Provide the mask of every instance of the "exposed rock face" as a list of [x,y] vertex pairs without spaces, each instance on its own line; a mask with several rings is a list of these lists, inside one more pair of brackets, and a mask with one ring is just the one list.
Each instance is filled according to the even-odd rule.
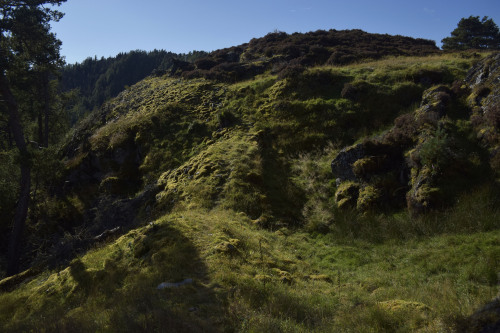
[[362,144],[358,144],[353,146],[342,149],[335,159],[332,161],[331,166],[333,174],[337,177],[338,181],[356,180],[356,177],[353,170],[353,164],[357,161],[365,156],[366,154],[365,150]]
[[466,85],[471,89],[471,93],[467,99],[468,104],[472,111],[471,117],[471,121],[481,142],[487,147],[490,153],[490,164],[492,168],[498,175],[500,172],[500,79],[500,53],[496,53],[483,60],[470,70],[465,80]]
[[480,85],[481,85],[488,81],[492,80],[500,83],[499,71],[500,67],[500,53],[496,53],[491,56],[485,59],[472,68],[468,73],[465,79],[465,81],[471,89],[473,89]]

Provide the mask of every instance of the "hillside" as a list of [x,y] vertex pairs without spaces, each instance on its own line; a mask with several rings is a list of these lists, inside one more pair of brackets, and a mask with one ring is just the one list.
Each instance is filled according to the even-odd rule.
[[207,54],[202,51],[194,51],[187,54],[177,54],[161,50],[157,50],[150,52],[136,50],[126,53],[120,53],[116,57],[100,58],[87,58],[82,63],[68,64],[63,67],[60,73],[60,90],[67,93],[76,90],[76,95],[72,101],[71,120],[73,125],[85,115],[96,108],[100,107],[104,101],[116,96],[128,86],[135,84],[153,73],[164,71],[171,67],[174,61],[178,59],[193,61]]
[[477,311],[497,296],[500,255],[499,236],[500,117],[498,84],[500,57],[499,53],[439,53],[432,42],[397,36],[371,35],[358,31],[331,31],[289,35],[277,32],[238,47],[216,51],[192,63],[175,60],[169,70],[145,78],[104,103],[74,128],[60,147],[44,157],[48,172],[39,174],[40,185],[26,235],[22,273],[0,281],[0,330],[8,332],[38,330],[61,331],[302,332],[478,331],[498,327],[497,305]]
[[181,61],[174,63],[170,70],[172,74],[178,75],[186,78],[196,78],[201,77],[234,83],[240,80],[248,79],[268,71],[281,76],[302,71],[306,67],[322,65],[343,65],[369,59],[379,59],[385,56],[421,56],[439,53],[434,41],[406,37],[367,33],[361,30],[331,30],[327,31],[319,30],[314,32],[289,34],[278,31],[272,32],[261,38],[254,38],[248,43],[234,47],[218,50],[196,60],[193,64]]
[[285,74],[291,71],[296,71],[305,66],[326,64],[330,65],[345,64],[367,59],[376,59],[389,55],[425,55],[437,53],[438,49],[433,41],[397,36],[370,34],[360,30],[325,31],[319,30],[315,32],[287,34],[283,32],[272,32],[261,38],[254,38],[249,43],[208,53],[203,51],[193,51],[186,54],[177,54],[161,50],[147,52],[138,50],[119,54],[115,57],[97,59],[88,57],[83,63],[69,64],[62,68],[60,87],[63,92],[77,91],[77,96],[73,97],[71,113],[72,125],[89,112],[100,106],[105,101],[116,96],[119,92],[152,74],[161,75],[167,72],[188,78],[203,77],[216,80],[231,81],[247,79],[270,70],[275,73]]

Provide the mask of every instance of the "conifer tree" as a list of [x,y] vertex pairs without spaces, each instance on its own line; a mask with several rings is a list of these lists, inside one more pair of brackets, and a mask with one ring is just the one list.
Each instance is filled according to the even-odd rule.
[[471,16],[468,18],[462,18],[458,24],[456,29],[451,32],[451,37],[447,37],[442,40],[442,48],[446,50],[485,49],[500,49],[500,34],[499,29],[492,19],[490,19],[486,16],[480,20],[478,16]]
[[16,208],[8,249],[8,260],[7,275],[13,275],[19,271],[20,245],[29,207],[31,180],[31,170],[32,164],[21,116],[23,100],[22,96],[30,95],[26,86],[41,84],[40,90],[45,91],[45,80],[35,80],[35,73],[45,73],[57,67],[61,62],[59,52],[61,43],[50,30],[50,22],[59,20],[62,16],[60,12],[54,9],[54,5],[59,5],[67,0],[2,0],[0,4],[0,93],[2,98],[0,102],[4,106],[1,110],[6,113],[10,130],[19,153],[19,161],[21,174],[19,199]]

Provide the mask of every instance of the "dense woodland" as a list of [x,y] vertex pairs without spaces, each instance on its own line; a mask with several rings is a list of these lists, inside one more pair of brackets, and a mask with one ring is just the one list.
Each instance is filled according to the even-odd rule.
[[497,294],[500,263],[499,229],[500,128],[498,28],[490,18],[465,18],[444,42],[448,51],[439,50],[434,41],[351,30],[334,30],[292,34],[276,31],[241,45],[211,52],[132,51],[108,58],[89,58],[78,64],[64,64],[59,51],[60,43],[50,31],[50,22],[63,17],[56,9],[45,10],[42,4],[61,4],[64,0],[36,1],[7,1],[0,5],[0,71],[0,297],[0,331],[164,331],[195,332],[468,331],[495,330],[499,326]]

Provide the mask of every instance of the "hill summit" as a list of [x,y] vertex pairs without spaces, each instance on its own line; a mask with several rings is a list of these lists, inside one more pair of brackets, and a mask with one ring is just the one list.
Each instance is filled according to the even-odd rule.
[[285,73],[298,67],[306,67],[324,65],[343,65],[367,59],[379,59],[385,56],[420,56],[439,53],[434,41],[407,37],[368,33],[361,30],[331,30],[327,31],[319,30],[314,32],[289,34],[278,31],[272,32],[261,38],[256,38],[245,44],[212,52],[206,56],[196,60],[193,64],[185,62],[177,62],[170,71],[173,73],[188,78],[204,77],[210,79],[232,82],[247,79],[270,70],[274,74]]

